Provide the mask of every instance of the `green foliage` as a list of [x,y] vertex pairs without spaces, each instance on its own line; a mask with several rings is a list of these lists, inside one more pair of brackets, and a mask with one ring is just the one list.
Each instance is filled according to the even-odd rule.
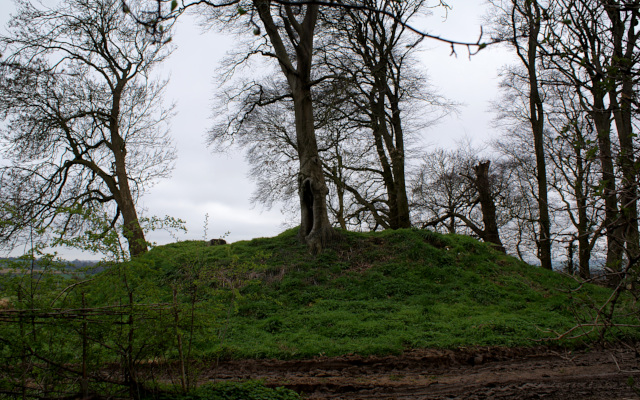
[[79,356],[77,350],[81,345],[77,332],[80,327],[73,315],[75,309],[79,308],[78,299],[70,288],[70,284],[82,285],[83,272],[71,269],[66,263],[58,260],[52,255],[41,255],[36,259],[36,254],[27,255],[16,261],[10,262],[3,266],[4,271],[0,276],[1,297],[5,300],[4,307],[0,307],[0,365],[4,366],[0,371],[0,379],[4,390],[10,392],[14,388],[27,386],[25,382],[30,381],[38,383],[29,385],[26,394],[57,391],[66,387],[66,383],[56,379],[57,375],[47,364],[72,365],[78,362]]
[[[64,246],[79,249],[83,251],[104,255],[104,260],[112,262],[122,262],[129,259],[129,253],[123,244],[124,240],[121,234],[122,227],[113,224],[107,213],[97,210],[84,208],[79,205],[69,208],[61,208],[56,211],[60,214],[65,214],[73,216],[85,227],[80,234],[73,236],[68,236],[67,232],[63,229],[55,232],[55,238],[52,242],[51,246]],[[139,223],[145,233],[161,230],[168,232],[177,242],[177,232],[186,232],[185,221],[169,216],[161,217],[153,216],[140,218]],[[155,245],[153,242],[146,245]]]
[[75,248],[84,251],[99,254],[104,254],[106,259],[116,262],[127,260],[129,255],[123,244],[123,239],[116,228],[115,230],[106,212],[85,208],[79,205],[73,207],[61,208],[57,210],[57,214],[65,214],[71,216],[85,226],[80,234],[69,237],[65,229],[58,230],[54,233],[55,237],[51,246],[63,246]]
[[[177,360],[182,367],[175,375],[185,393],[196,381],[197,371],[190,366],[194,352],[201,352],[202,343],[211,343],[211,311],[226,304],[226,300],[216,299],[212,304],[205,302],[217,289],[210,286],[215,277],[206,276],[206,285],[202,285],[202,264],[190,257],[182,257],[174,262],[180,263],[179,275],[176,279],[158,274],[153,262],[139,258],[125,262],[104,262],[98,266],[103,271],[98,274],[80,270],[68,270],[65,264],[49,256],[39,257],[30,256],[4,266],[0,279],[2,306],[0,310],[0,364],[8,366],[0,372],[0,380],[8,393],[19,393],[25,389],[30,396],[41,396],[54,390],[65,392],[74,390],[121,396],[124,387],[130,394],[137,391],[138,383],[148,380],[140,371],[142,366],[153,360]],[[81,367],[87,371],[89,376],[95,376],[106,365],[119,365],[122,370],[123,381],[109,384],[79,378]],[[69,369],[60,369],[60,365],[67,365]],[[3,312],[4,305],[9,307],[9,311]],[[39,382],[35,386],[26,382]]]
[[[255,383],[202,388],[193,392],[199,374],[192,361],[221,358],[303,358],[349,354],[374,355],[398,354],[407,349],[428,347],[453,348],[464,346],[530,346],[546,342],[588,318],[612,292],[608,289],[588,284],[575,291],[580,284],[570,278],[520,262],[470,238],[418,230],[405,230],[365,233],[340,232],[341,238],[319,255],[310,255],[306,247],[298,242],[295,228],[275,237],[210,247],[205,241],[187,241],[156,247],[141,257],[125,262],[104,262],[100,272],[70,270],[50,256],[38,261],[37,269],[33,257],[20,260],[8,274],[0,274],[2,297],[23,313],[0,325],[0,362],[11,371],[0,375],[0,384],[10,388],[22,388],[21,375],[42,385],[31,389],[34,396],[65,384],[78,386],[78,376],[61,374],[54,365],[70,365],[77,370],[84,361],[89,371],[97,372],[103,365],[121,365],[123,375],[154,386],[142,367],[155,360],[177,366],[169,371],[182,396],[197,398],[296,398],[294,393],[273,391]],[[127,386],[92,382],[89,389],[116,396],[123,396]],[[639,340],[640,334],[630,327],[609,330],[606,339]],[[564,339],[556,344],[576,347],[600,337],[598,329],[578,339]],[[619,306],[629,315],[633,310],[623,298]],[[611,322],[627,322],[622,317]]]

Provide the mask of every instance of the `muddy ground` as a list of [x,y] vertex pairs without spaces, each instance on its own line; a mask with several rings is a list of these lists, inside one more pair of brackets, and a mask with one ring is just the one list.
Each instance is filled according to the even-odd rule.
[[[486,348],[449,350],[420,350],[407,352],[401,356],[373,357],[348,356],[333,358],[323,357],[311,360],[284,361],[264,360],[229,361],[210,366],[203,380],[263,379],[269,386],[284,386],[305,394],[307,399],[566,399],[640,399],[640,357],[637,347],[603,348],[572,352],[545,348],[525,349],[506,349]],[[636,381],[636,392],[629,385],[630,377]]]

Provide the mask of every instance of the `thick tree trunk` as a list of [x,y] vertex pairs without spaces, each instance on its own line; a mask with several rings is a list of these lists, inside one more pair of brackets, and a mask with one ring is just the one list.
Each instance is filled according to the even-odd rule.
[[588,236],[585,234],[580,234],[578,237],[579,266],[579,273],[581,278],[586,279],[591,279],[590,268],[591,247],[590,245]]
[[382,176],[387,194],[388,218],[388,224],[390,229],[398,229],[398,213],[396,184],[392,166],[387,156],[387,151],[385,148],[385,135],[388,135],[386,121],[385,117],[384,98],[382,94],[375,95],[375,93],[370,95],[370,104],[373,111],[372,116],[372,131],[380,165],[382,172]]
[[[335,234],[328,218],[326,198],[328,191],[318,151],[315,133],[313,105],[311,93],[311,75],[314,32],[318,15],[318,5],[305,5],[303,14],[299,16],[287,5],[279,5],[284,28],[274,22],[271,12],[271,2],[267,0],[254,0],[254,4],[268,36],[282,71],[287,80],[293,98],[300,169],[298,177],[298,188],[301,211],[301,221],[299,233],[300,240],[307,244],[312,252],[318,253]],[[283,41],[282,31],[295,52],[295,58],[291,56]]]
[[121,211],[122,213],[124,226],[123,227],[123,233],[128,243],[130,256],[133,258],[143,254],[148,251],[148,248],[144,233],[140,225],[135,208],[130,197],[126,202],[126,203],[130,205],[125,208],[121,207]]
[[127,82],[125,79],[119,81],[113,94],[113,99],[110,124],[111,144],[111,150],[114,156],[114,161],[115,173],[117,180],[117,194],[113,193],[123,218],[123,234],[128,243],[130,256],[134,258],[148,251],[147,243],[142,229],[139,222],[130,187],[126,164],[126,153],[124,140],[120,134],[119,125],[121,93]]
[[[543,117],[542,104],[537,93],[531,96],[534,100],[531,100],[533,113],[538,115],[532,118],[532,126],[534,133],[534,144],[536,156],[536,166],[538,189],[539,231],[539,258],[543,268],[551,270],[552,266],[551,246],[550,221],[549,213],[545,154],[544,153],[543,124],[542,119]],[[535,92],[538,92],[536,87]]]
[[454,206],[450,205],[449,206],[448,211],[448,215],[450,215],[449,222],[447,226],[448,230],[448,233],[453,234],[457,233],[456,232],[456,219],[455,215],[454,215],[456,211]]
[[[623,235],[623,230],[618,219],[618,206],[616,190],[616,181],[611,146],[610,129],[611,125],[610,118],[610,112],[604,105],[604,94],[594,91],[594,111],[591,112],[593,118],[597,133],[598,150],[602,173],[602,196],[605,202],[605,218],[604,222],[606,231],[607,245],[606,266],[614,271],[618,271],[621,267],[623,247],[624,240]],[[595,81],[592,86],[596,88],[601,86],[603,82]]]
[[132,258],[136,257],[148,251],[148,247],[143,230],[140,225],[132,195],[130,189],[126,171],[125,156],[122,152],[114,152],[116,155],[116,174],[118,178],[118,190],[116,198],[117,203],[123,218],[123,234],[128,243],[129,253]]
[[622,173],[622,178],[620,192],[620,223],[623,227],[624,239],[629,258],[635,258],[640,254],[639,247],[638,212],[637,203],[638,199],[637,176],[634,145],[633,142],[633,130],[631,120],[630,104],[624,104],[620,107],[617,102],[612,102],[614,109],[620,110],[614,113],[620,148],[620,152],[618,158]]
[[504,253],[507,253],[501,241],[496,219],[496,208],[492,194],[489,176],[489,172],[490,160],[475,166],[474,169],[476,176],[474,183],[478,192],[483,218],[484,229],[483,234],[483,241],[494,244],[496,249]]
[[[613,45],[612,70],[617,74],[609,78],[620,83],[620,87],[613,84],[609,92],[609,99],[613,112],[620,148],[618,159],[622,173],[622,179],[620,191],[620,219],[629,258],[634,258],[640,255],[639,240],[637,198],[638,193],[636,160],[633,140],[634,136],[632,120],[634,109],[633,104],[635,96],[634,86],[635,80],[634,64],[637,56],[636,49],[640,33],[635,33],[640,13],[637,7],[623,10],[616,1],[612,6],[605,8],[612,24],[611,33]],[[629,23],[624,23],[625,17],[620,13],[631,13]]]
[[522,54],[518,47],[518,54],[527,68],[530,93],[529,97],[530,119],[534,142],[536,164],[539,220],[538,221],[539,229],[538,256],[541,262],[541,266],[546,269],[552,269],[550,223],[548,203],[546,165],[544,146],[544,111],[539,89],[539,84],[537,74],[537,65],[539,44],[538,39],[542,21],[540,5],[536,1],[530,1],[525,4],[523,12],[529,26],[529,36],[526,54]]
[[307,244],[312,252],[317,253],[323,249],[334,233],[328,218],[326,199],[328,192],[322,168],[322,163],[319,157],[314,127],[312,100],[310,90],[299,89],[294,91],[294,97],[295,121],[299,154],[300,169],[298,177],[298,188],[301,211],[301,223],[299,233],[300,239]]
[[410,212],[406,188],[405,169],[405,161],[404,140],[403,129],[401,121],[399,101],[396,95],[387,94],[390,100],[391,112],[391,124],[393,128],[395,140],[394,147],[390,152],[395,180],[396,197],[397,205],[397,224],[398,228],[411,228]]

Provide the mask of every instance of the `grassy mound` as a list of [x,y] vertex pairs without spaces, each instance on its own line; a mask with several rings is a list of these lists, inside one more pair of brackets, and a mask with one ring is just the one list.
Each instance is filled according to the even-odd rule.
[[[199,322],[195,325],[198,340],[193,341],[194,352],[203,357],[258,358],[303,358],[321,355],[331,356],[355,353],[360,355],[398,353],[406,349],[431,347],[446,348],[473,346],[527,346],[541,344],[537,340],[551,337],[576,325],[592,303],[602,301],[611,293],[608,289],[590,285],[573,294],[571,290],[579,285],[573,279],[523,263],[493,250],[487,245],[465,236],[442,235],[422,230],[405,230],[368,233],[341,232],[341,238],[318,256],[313,256],[296,239],[297,230],[293,228],[274,238],[257,239],[220,246],[209,246],[204,242],[181,242],[155,248],[131,266],[140,280],[155,285],[153,301],[169,301],[179,299],[185,306],[190,305]],[[620,330],[615,335],[636,339],[640,335],[632,330]],[[576,345],[580,342],[564,340],[563,345]]]

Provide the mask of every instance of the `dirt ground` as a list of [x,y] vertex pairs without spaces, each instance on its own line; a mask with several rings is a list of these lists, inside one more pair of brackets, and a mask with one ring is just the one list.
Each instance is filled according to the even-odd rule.
[[[375,357],[348,356],[333,358],[322,357],[311,360],[285,361],[263,360],[229,361],[210,366],[204,380],[264,379],[269,386],[284,386],[305,394],[307,399],[563,399],[605,399],[609,400],[640,399],[640,355],[637,348],[627,348],[595,349],[573,352],[552,350],[545,348],[522,349],[482,348],[454,350],[420,350],[407,352],[401,356]],[[636,392],[629,385],[630,377],[636,381]]]

